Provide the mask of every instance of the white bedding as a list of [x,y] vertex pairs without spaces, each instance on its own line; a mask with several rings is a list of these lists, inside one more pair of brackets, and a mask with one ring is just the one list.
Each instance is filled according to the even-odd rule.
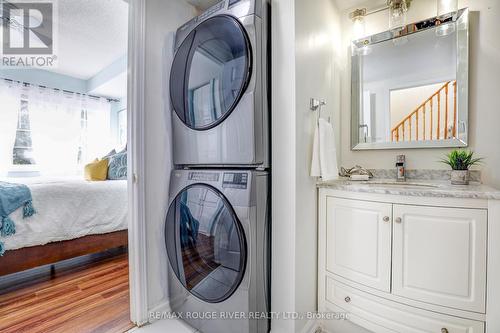
[[93,234],[102,234],[127,229],[127,180],[121,180],[90,182],[77,178],[37,178],[6,178],[0,180],[9,182],[26,184],[31,190],[34,206],[37,213],[30,218],[22,219],[22,207],[10,215],[16,224],[16,235],[0,238],[5,244],[7,250],[12,250],[30,246],[41,245],[56,241],[69,240]]

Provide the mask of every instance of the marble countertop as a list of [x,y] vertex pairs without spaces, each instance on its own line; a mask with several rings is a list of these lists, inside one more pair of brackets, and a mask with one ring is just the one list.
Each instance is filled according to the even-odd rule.
[[316,183],[319,188],[329,188],[337,190],[356,192],[397,195],[423,197],[464,198],[477,199],[500,200],[500,190],[495,189],[477,182],[471,182],[470,185],[451,185],[450,180],[432,180],[410,179],[403,183],[395,181],[394,179],[385,179],[377,178],[366,181],[353,181],[348,178],[341,178],[338,180],[321,182]]

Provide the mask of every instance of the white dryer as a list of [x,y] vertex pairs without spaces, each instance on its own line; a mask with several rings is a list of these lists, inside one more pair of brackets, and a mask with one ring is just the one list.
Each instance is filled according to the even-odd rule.
[[173,163],[178,166],[245,166],[264,168],[269,166],[270,153],[269,142],[270,121],[269,110],[269,56],[268,52],[269,32],[269,4],[267,0],[224,0],[185,24],[177,30],[175,40],[175,54],[170,73],[170,96],[173,112]]

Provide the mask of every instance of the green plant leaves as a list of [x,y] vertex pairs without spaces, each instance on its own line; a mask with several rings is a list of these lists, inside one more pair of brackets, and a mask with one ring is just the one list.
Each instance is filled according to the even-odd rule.
[[462,150],[459,149],[451,151],[449,154],[447,154],[445,158],[441,159],[441,162],[446,164],[450,166],[454,170],[469,170],[473,165],[480,164],[483,160],[483,158],[473,158],[474,152],[469,150]]

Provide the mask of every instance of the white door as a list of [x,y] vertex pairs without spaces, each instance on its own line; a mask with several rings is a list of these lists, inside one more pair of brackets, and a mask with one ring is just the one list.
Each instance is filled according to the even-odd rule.
[[420,301],[470,311],[485,313],[486,267],[487,235],[487,212],[483,210],[429,207],[402,205],[394,205],[393,260],[393,276],[392,289],[394,294]]
[[353,200],[349,200],[332,197],[327,197],[326,228],[326,269],[330,272],[364,285],[388,292],[390,291],[391,245],[392,204]]

